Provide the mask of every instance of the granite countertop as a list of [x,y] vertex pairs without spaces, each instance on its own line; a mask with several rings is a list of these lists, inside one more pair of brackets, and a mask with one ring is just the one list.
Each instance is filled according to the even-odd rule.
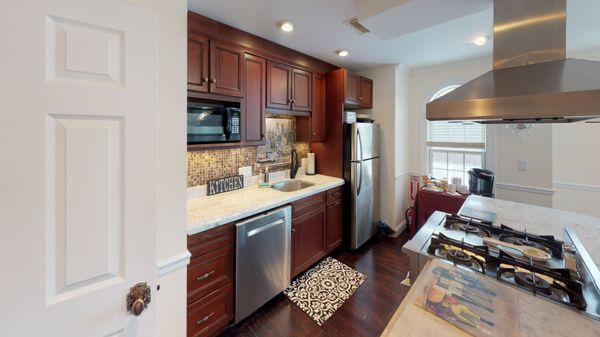
[[[243,189],[211,196],[206,196],[189,199],[187,203],[187,224],[188,236],[201,232],[257,214],[330,189],[344,184],[344,179],[336,178],[323,175],[299,176],[299,180],[310,182],[316,185],[293,192],[283,192],[270,188],[258,188],[258,184]],[[274,179],[271,183],[278,182]]]
[[496,218],[493,224],[498,225],[504,224],[514,229],[540,235],[554,235],[557,240],[565,240],[564,227],[573,229],[595,263],[600,267],[600,223],[600,219],[587,215],[556,209],[479,196],[471,195],[466,200],[458,214],[469,217],[478,217],[480,211],[495,214]]

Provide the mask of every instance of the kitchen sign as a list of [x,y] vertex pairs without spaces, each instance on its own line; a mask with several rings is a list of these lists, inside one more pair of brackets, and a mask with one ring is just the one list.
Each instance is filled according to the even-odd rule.
[[207,191],[207,195],[209,196],[222,193],[240,189],[244,188],[244,180],[242,174],[234,176],[212,180],[208,180]]

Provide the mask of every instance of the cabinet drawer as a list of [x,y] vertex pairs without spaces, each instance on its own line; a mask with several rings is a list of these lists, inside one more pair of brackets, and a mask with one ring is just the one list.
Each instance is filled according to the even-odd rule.
[[188,304],[206,295],[228,283],[233,282],[234,268],[234,253],[232,244],[217,249],[198,258],[192,259],[188,268],[187,288],[188,300]]
[[326,204],[326,192],[321,192],[323,193],[316,194],[299,200],[291,203],[292,207],[292,214],[294,218],[304,214],[322,206]]
[[222,332],[233,318],[233,285],[230,283],[211,293],[205,297],[196,301],[188,306],[187,323],[187,337],[204,337],[215,336]]
[[233,245],[235,238],[234,224],[228,224],[223,226],[203,232],[193,235],[188,237],[188,250],[190,251],[192,259],[224,246]]
[[342,198],[343,196],[343,186],[339,186],[339,187],[334,188],[327,191],[327,203],[330,204]]

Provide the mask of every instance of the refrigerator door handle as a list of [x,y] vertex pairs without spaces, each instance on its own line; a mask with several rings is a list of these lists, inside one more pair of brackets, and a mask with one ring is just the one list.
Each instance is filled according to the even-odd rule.
[[360,195],[362,184],[362,170],[363,172],[362,165],[362,161],[353,161],[353,163],[357,165],[357,172],[359,167],[360,169],[360,173],[356,174],[358,175],[358,185],[356,188],[356,194],[357,196]]
[[360,131],[357,127],[357,133],[358,145],[360,153],[359,160],[358,158],[358,163],[360,167],[359,182],[357,189],[357,196],[360,195],[361,190],[362,186],[362,175],[363,171],[362,167],[363,161],[363,147],[362,140],[360,132]]

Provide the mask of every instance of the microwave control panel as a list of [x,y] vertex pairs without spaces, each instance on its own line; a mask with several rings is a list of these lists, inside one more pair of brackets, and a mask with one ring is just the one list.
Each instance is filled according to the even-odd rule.
[[239,134],[240,132],[240,118],[236,116],[233,116],[231,119],[231,132],[234,134]]

